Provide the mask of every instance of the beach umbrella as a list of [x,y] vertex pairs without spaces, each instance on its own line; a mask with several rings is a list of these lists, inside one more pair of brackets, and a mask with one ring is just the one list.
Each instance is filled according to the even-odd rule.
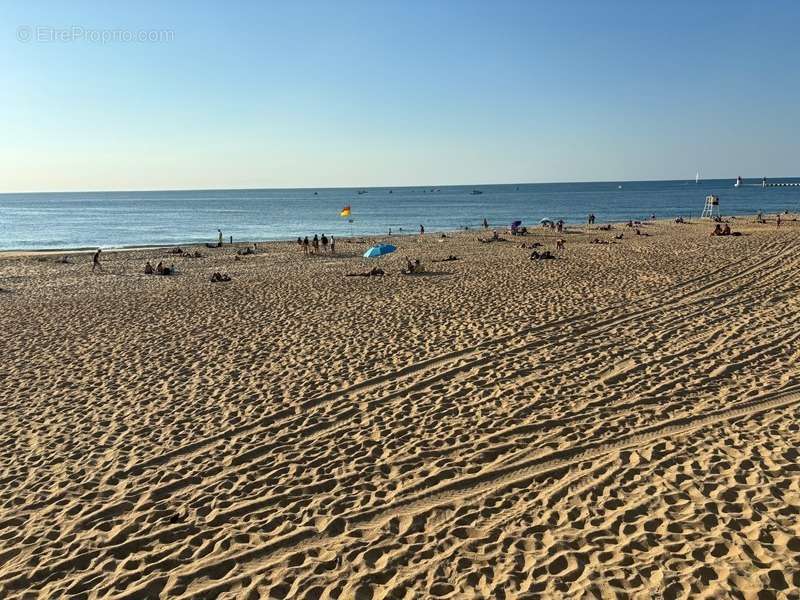
[[547,224],[551,224],[555,222],[548,218],[544,218],[540,220],[540,224],[546,225]]
[[511,227],[513,228],[517,228],[521,226],[522,225],[522,221],[520,220],[516,220],[511,223]]
[[363,255],[363,257],[368,258],[374,258],[382,256],[396,251],[396,246],[389,244],[381,244],[374,246],[370,247]]

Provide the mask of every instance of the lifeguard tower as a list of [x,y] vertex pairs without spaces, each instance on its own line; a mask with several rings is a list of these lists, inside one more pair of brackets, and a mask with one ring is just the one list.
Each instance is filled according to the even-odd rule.
[[701,213],[701,218],[706,218],[714,220],[720,218],[719,197],[715,195],[710,195],[705,198],[705,203],[702,214]]

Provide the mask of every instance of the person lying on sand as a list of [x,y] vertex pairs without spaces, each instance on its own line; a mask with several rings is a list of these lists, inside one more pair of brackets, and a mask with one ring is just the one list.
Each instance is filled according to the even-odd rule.
[[598,238],[595,238],[588,243],[592,244],[610,244],[614,242],[612,242]]
[[622,240],[624,236],[623,237],[623,233],[619,233],[618,235],[614,236],[614,239],[617,240]]
[[602,225],[598,227],[598,230],[605,231],[609,231],[612,229],[611,224],[605,224],[607,225]]
[[529,258],[531,260],[545,260],[556,259],[548,249],[540,253],[538,251],[534,250],[531,254]]
[[385,272],[381,269],[377,267],[373,267],[371,270],[365,273],[349,273],[345,275],[348,277],[366,277],[379,276],[381,277],[385,275]]
[[69,258],[69,255],[63,255],[61,258],[56,260],[57,263],[64,264],[71,264],[71,262]]
[[491,238],[477,238],[479,242],[484,243],[500,242],[504,242],[509,241],[504,238],[502,238],[498,235],[497,231],[493,231],[493,234]]
[[450,254],[447,258],[441,259],[435,259],[431,261],[434,263],[438,263],[445,262],[461,260],[456,256]]
[[226,274],[222,274],[218,272],[215,272],[211,277],[210,281],[213,282],[226,282],[231,281],[231,277],[230,276]]
[[529,244],[523,243],[519,246],[524,249],[534,249],[542,246],[542,244],[538,242],[534,242]]

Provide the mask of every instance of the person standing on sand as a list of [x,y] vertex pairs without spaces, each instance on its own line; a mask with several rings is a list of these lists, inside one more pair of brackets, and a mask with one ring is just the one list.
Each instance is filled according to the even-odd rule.
[[304,254],[307,255],[309,254],[309,240],[307,235],[303,240],[302,243]]
[[330,239],[330,250],[331,254],[335,254],[335,240],[333,234]]
[[776,223],[776,228],[779,228],[781,224],[781,215],[779,214],[777,214]]
[[419,226],[419,229],[420,235],[424,235],[424,227],[421,223]]
[[321,240],[321,241],[323,253],[326,253],[328,250],[328,239],[326,235],[322,233]]
[[484,216],[483,221],[483,228],[486,230],[489,226],[488,221]]
[[98,248],[96,252],[93,257],[92,273],[93,271],[94,273],[96,269],[99,269],[102,273],[102,266],[100,262],[100,259],[101,249]]
[[220,247],[224,246],[223,245],[223,235],[220,228],[219,230],[218,228],[218,242],[217,246]]
[[315,234],[313,238],[312,243],[313,254],[317,254],[319,251],[319,238],[317,234]]

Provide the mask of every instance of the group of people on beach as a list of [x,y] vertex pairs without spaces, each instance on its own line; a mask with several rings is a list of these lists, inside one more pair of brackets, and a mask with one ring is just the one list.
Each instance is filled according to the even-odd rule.
[[319,237],[316,233],[310,241],[307,235],[303,238],[297,237],[297,243],[299,247],[301,247],[305,255],[325,253],[335,254],[335,248],[336,240],[332,234],[329,239],[324,233]]
[[156,267],[154,268],[148,259],[144,269],[144,274],[149,275],[158,275],[167,276],[176,274],[176,269],[174,263],[168,267],[164,266],[162,261],[159,261]]
[[710,234],[710,236],[738,236],[742,234],[739,232],[732,232],[729,224],[725,223],[724,226],[720,223],[716,223],[714,228]]

